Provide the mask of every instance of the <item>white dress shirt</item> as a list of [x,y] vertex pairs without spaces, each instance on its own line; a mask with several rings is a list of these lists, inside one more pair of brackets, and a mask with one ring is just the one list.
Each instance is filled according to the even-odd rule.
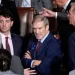
[[23,0],[21,8],[22,7],[31,7],[31,0]]
[[1,39],[0,39],[2,42],[3,48],[6,49],[6,43],[5,39],[6,41],[5,37],[8,37],[8,41],[10,48],[11,55],[14,55],[13,45],[11,37],[11,36],[10,32],[8,36],[3,35],[5,34],[0,33],[1,37]]
[[0,5],[1,3],[1,1],[3,0],[0,0]]

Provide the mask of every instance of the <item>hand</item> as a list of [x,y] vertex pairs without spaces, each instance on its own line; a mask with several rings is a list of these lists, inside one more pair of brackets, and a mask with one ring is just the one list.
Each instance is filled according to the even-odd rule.
[[34,60],[33,64],[31,65],[34,66],[38,66],[41,62],[41,60]]
[[31,59],[31,53],[28,51],[27,51],[24,56],[24,58]]
[[30,70],[30,68],[26,68],[28,69],[24,69],[24,75],[32,75],[36,74],[36,71],[34,70]]
[[40,14],[47,17],[55,17],[56,16],[56,12],[54,12],[48,9],[44,8],[41,9],[45,10],[43,12],[39,12],[39,14]]
[[60,39],[60,35],[59,34],[55,34],[54,36],[57,40]]

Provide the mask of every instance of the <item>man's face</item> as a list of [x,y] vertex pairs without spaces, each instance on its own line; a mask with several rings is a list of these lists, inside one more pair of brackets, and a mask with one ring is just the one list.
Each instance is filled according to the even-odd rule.
[[73,5],[69,11],[68,15],[69,23],[73,25],[74,27],[75,25],[75,13],[73,12],[72,12],[75,7]]
[[0,32],[5,33],[9,33],[11,26],[13,25],[13,21],[9,20],[11,19],[6,17],[0,16]]
[[36,39],[38,39],[39,42],[43,37],[44,39],[44,36],[48,33],[49,29],[49,26],[47,26],[49,25],[45,26],[43,21],[35,21],[32,26]]

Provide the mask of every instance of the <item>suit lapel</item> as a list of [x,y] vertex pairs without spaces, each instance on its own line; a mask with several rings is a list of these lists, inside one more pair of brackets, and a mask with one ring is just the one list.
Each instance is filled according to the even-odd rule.
[[12,33],[11,36],[13,45],[14,55],[17,55],[17,51],[16,53],[17,49],[17,44],[15,43],[17,43],[14,38],[14,35]]
[[70,7],[71,2],[71,0],[67,7],[65,11],[68,12],[71,6]]

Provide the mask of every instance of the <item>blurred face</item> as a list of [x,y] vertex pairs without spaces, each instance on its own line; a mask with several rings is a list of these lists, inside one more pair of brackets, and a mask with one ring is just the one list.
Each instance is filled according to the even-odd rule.
[[59,7],[63,7],[64,6],[64,2],[63,1],[65,0],[53,0],[57,6],[58,4]]
[[74,7],[73,5],[69,11],[68,15],[69,23],[73,25],[74,27],[75,25],[75,13],[72,12]]
[[5,33],[3,34],[9,33],[10,29],[13,24],[13,21],[9,20],[11,19],[6,17],[0,16],[0,32]]
[[36,38],[36,40],[37,38],[39,42],[42,38],[44,38],[46,34],[47,34],[49,30],[49,26],[47,26],[49,25],[45,26],[43,21],[35,21],[32,26],[34,33],[34,34]]

